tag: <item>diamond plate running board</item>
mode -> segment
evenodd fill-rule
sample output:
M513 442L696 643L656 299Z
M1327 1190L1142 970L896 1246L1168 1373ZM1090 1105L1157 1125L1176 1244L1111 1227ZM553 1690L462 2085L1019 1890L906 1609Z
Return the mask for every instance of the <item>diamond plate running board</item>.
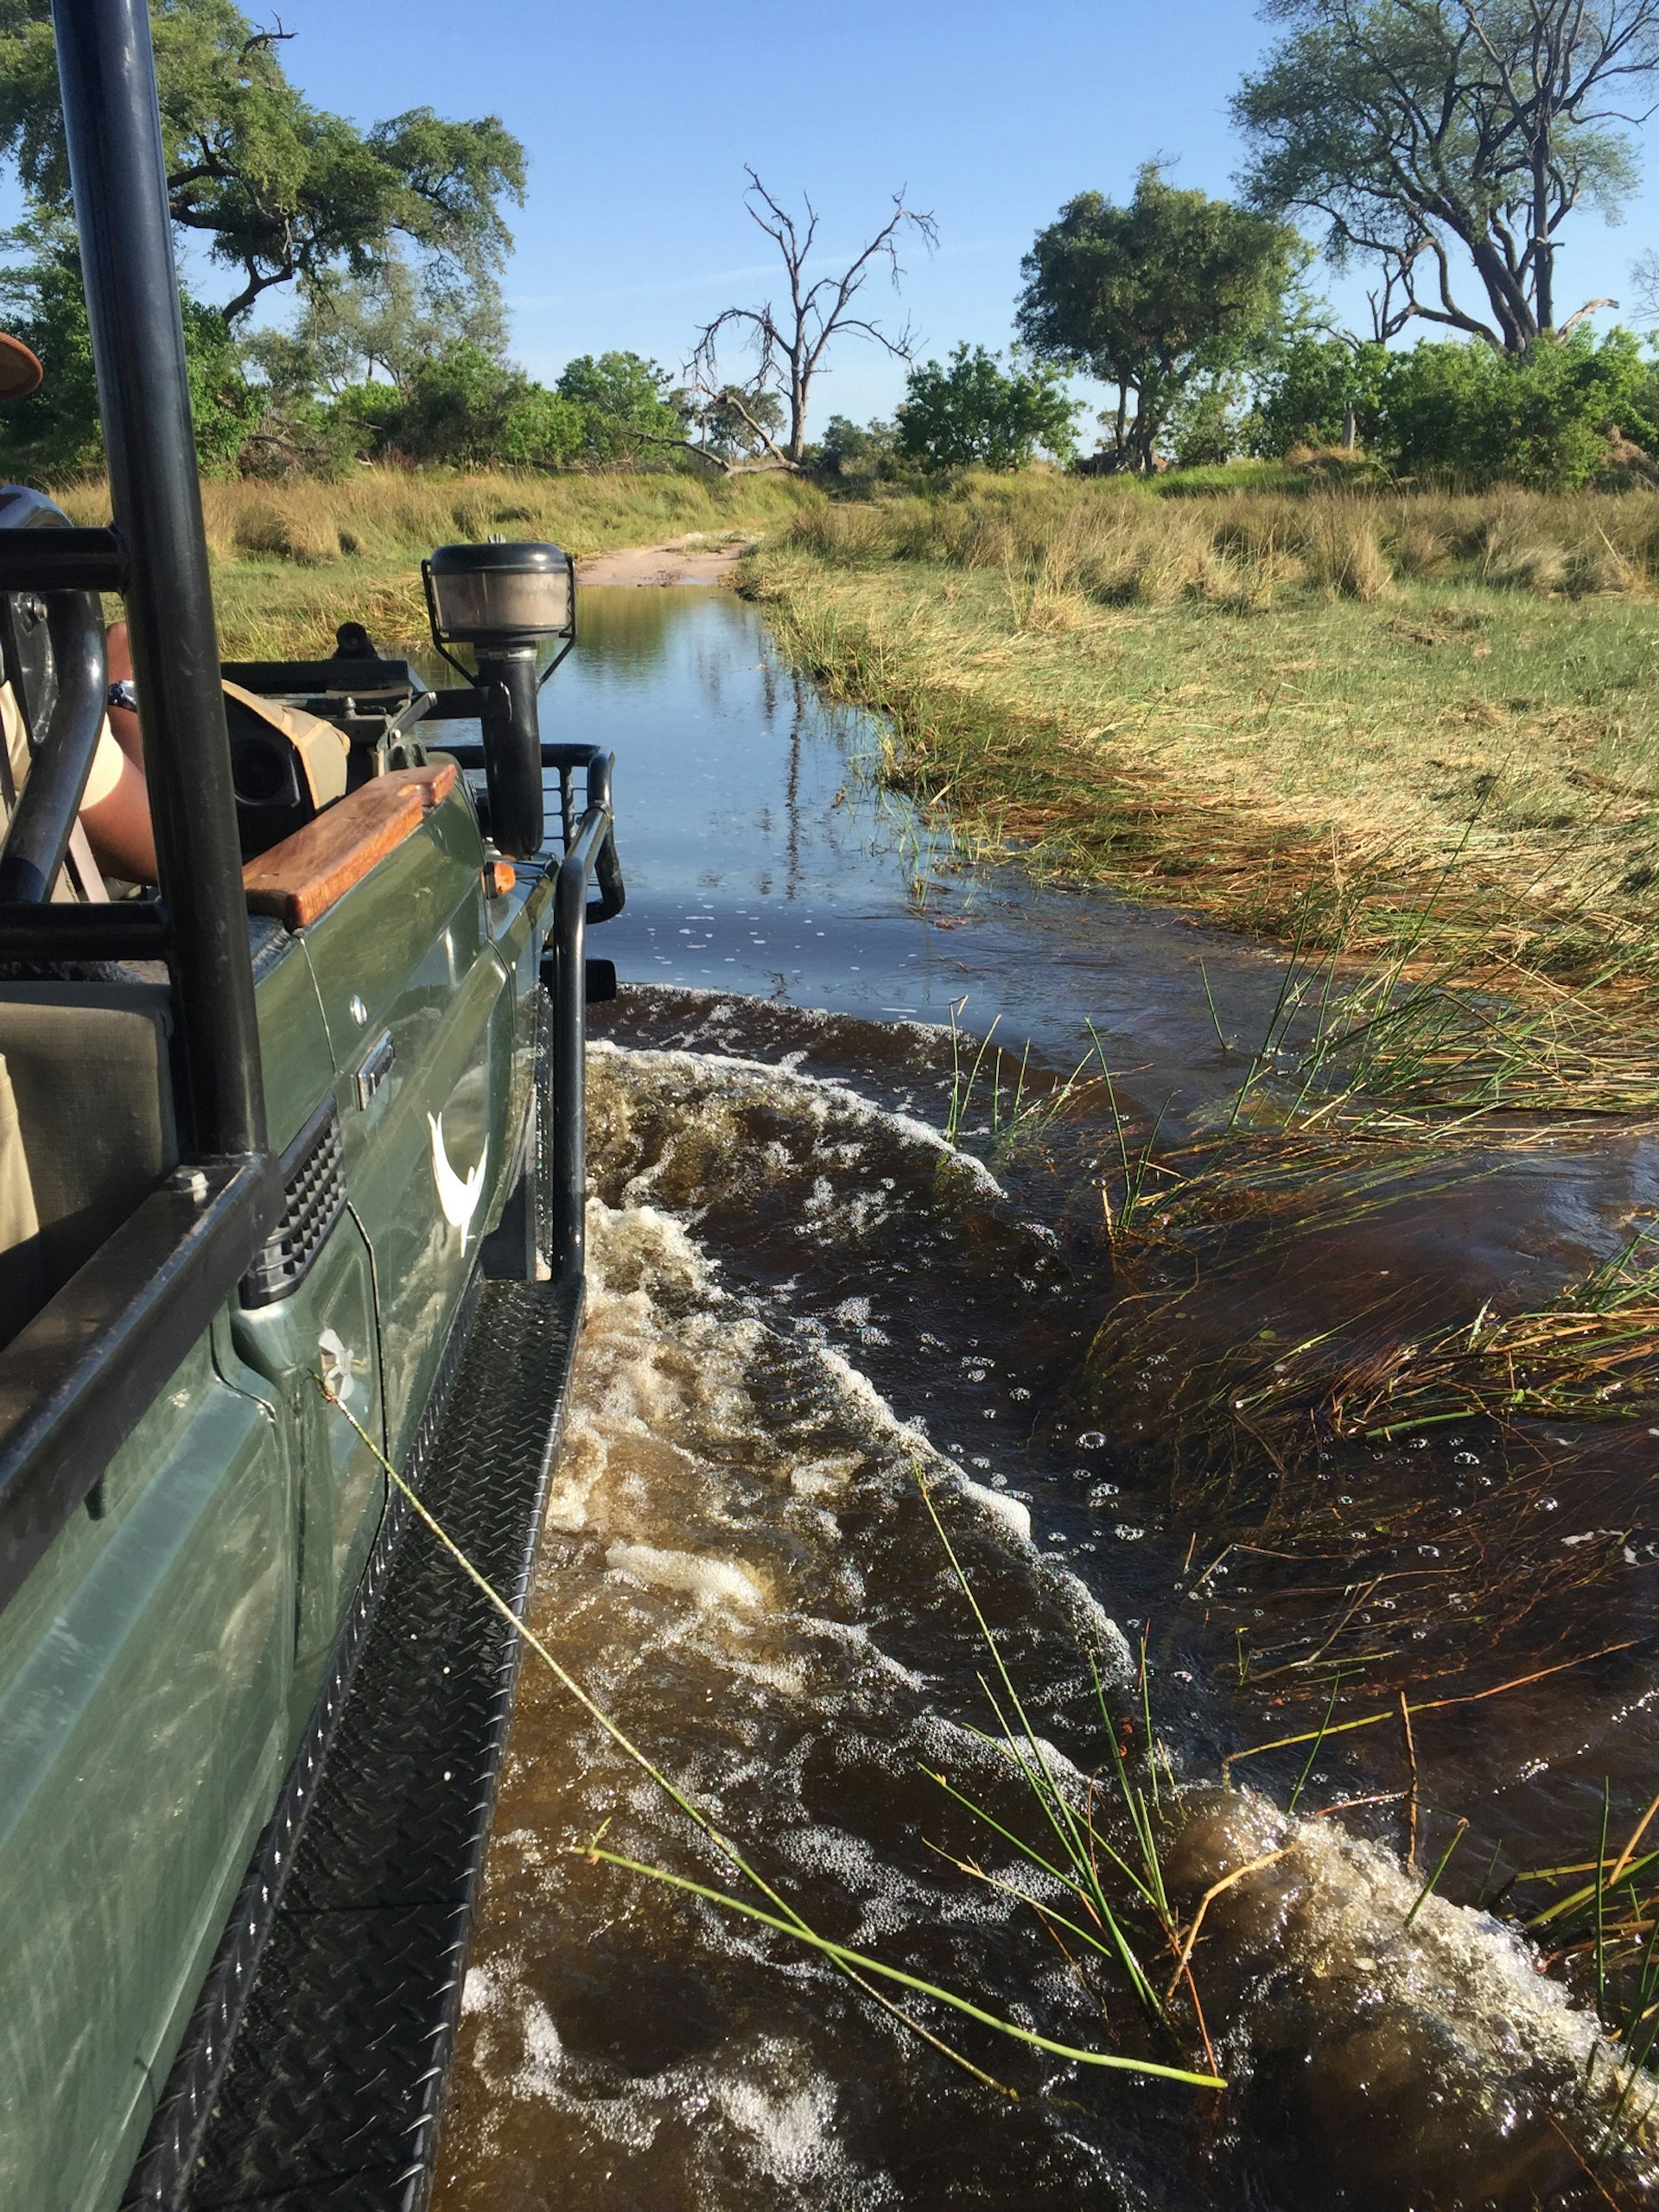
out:
M124 2201L124 2212L200 2212L255 2205L268 2212L416 2212L427 2203L480 1878L523 1647L515 1633L405 1506L313 1776L296 1819L274 1819L241 1899L254 1958L238 1968L235 1921L226 1936L210 1980ZM422 1501L497 1591L521 1613L528 1597L580 1318L581 1287L486 1284L416 1483ZM275 1903L265 1929L256 1928L261 1894Z

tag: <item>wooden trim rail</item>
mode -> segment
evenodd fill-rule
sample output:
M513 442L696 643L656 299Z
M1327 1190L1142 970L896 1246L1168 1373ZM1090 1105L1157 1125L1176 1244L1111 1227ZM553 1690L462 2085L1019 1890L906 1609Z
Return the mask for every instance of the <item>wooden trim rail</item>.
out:
M361 785L325 810L314 821L246 864L243 875L249 912L276 917L290 931L313 924L419 826L428 811L442 803L455 785L458 770L448 762L391 772Z

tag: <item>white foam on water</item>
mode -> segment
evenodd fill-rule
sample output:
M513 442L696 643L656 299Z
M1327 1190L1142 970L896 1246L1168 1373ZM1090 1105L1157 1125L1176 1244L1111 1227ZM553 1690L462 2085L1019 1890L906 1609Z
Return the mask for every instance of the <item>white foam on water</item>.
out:
M1421 2190L1424 2202L1463 2202L1458 2191L1496 2174L1522 2132L1547 2128L1552 2115L1585 2145L1593 2145L1624 2085L1597 2018L1540 1970L1536 1955L1516 1931L1484 1913L1431 1894L1414 1912L1424 1880L1375 1843L1349 1834L1334 1820L1291 1818L1255 1791L1194 1793L1192 1819L1169 1861L1170 1875L1194 1893L1268 1853L1282 1853L1216 1901L1205 1925L1225 1942L1227 1981L1243 1986L1224 2040L1230 2066L1253 2071L1289 2056L1306 2100L1306 2125L1336 2141L1354 2126L1369 2130L1361 2163L1382 2180L1396 2174ZM1659 2165L1641 2151L1626 2156L1645 2186L1659 2182Z
M983 1486L958 1473L955 1485L959 1493L971 1501L983 1516L1018 1538L1023 1544L1031 1542L1032 1518L1029 1508L1010 1494Z
M732 1605L741 1609L759 1608L764 1602L763 1592L751 1573L732 1562L681 1551L662 1549L647 1545L620 1541L612 1544L606 1554L607 1566L642 1583L690 1594L704 1605Z
M672 1770L732 1833L836 1888L836 1924L903 1957L906 1946L960 1930L965 1974L1024 1910L947 1866L897 1863L854 1824L857 1807L941 1770L970 1793L1007 1777L1007 1753L945 1711L915 1639L915 1610L936 1607L942 1637L964 1630L915 1497L916 1471L970 1508L974 1543L1000 1548L1051 1638L1030 1710L1046 1731L1049 1698L1090 1689L1064 1625L1102 1654L1109 1677L1133 1680L1133 1657L1118 1624L1070 1568L1033 1550L1030 1510L1005 1491L969 1481L835 1346L772 1328L724 1289L716 1268L676 1214L658 1162L632 1179L622 1205L590 1204L588 1313L541 1574L547 1632L575 1646L584 1680L648 1747L671 1722ZM1488 1918L1432 1898L1404 1929L1421 1878L1326 1821L1291 1821L1251 1793L1196 1794L1170 1869L1189 1902L1244 1860L1282 1847L1284 1857L1216 1901L1197 1960L1226 2070L1243 2084L1269 2072L1306 2094L1306 2129L1343 2155L1414 2159L1449 2206L1473 2162L1503 2160L1541 2108L1569 2124L1598 2026L1537 1971L1523 1942ZM511 1959L469 1972L464 2002L492 2094L559 2111L564 2136L641 2160L637 2202L723 2206L734 2159L766 2201L828 2212L916 2200L848 2149L836 2056L766 2031L762 1996L701 2049L641 2074L592 2050ZM550 1739L570 1806L539 1864L516 1852L553 1928L573 1899L639 1930L639 1958L678 1961L691 1948L747 1965L757 1941L741 1923L698 1920L692 1947L683 1901L645 1885L606 1888L568 1845L613 1815L620 1848L653 1856L675 1847L656 1792L591 1732ZM834 1086L747 1063L597 1049L609 1109L626 1116L630 1086L683 1085L690 1130L704 1087L754 1096L834 1139L852 1122ZM1076 1995L1042 1948L1020 2003L1061 2009ZM1059 1787L1082 1802L1089 1777L1045 1735L1044 1755ZM770 1950L767 1973L796 1991L817 1970ZM918 1547L898 1595L884 1547ZM1135 2201L1133 2180L1102 2171L1103 2202ZM812 1182L859 1171L847 1160L812 1168ZM696 1141L726 1141L734 1125L714 1119ZM909 2065L899 2041L881 2063Z
M787 1107L823 1128L833 1118L850 1130L880 1133L944 1160L988 1198L1002 1198L1002 1187L983 1161L953 1147L942 1132L909 1115L878 1106L844 1084L792 1068L735 1056L714 1056L672 1048L624 1050L607 1039L594 1039L588 1046L590 1083L597 1063L601 1082L619 1061L627 1062L628 1079L635 1083L675 1081L696 1086L699 1110L706 1113L711 1101L725 1098L762 1099ZM650 1188L659 1169L643 1170L626 1195Z
M563 2047L556 2025L545 2005L533 1995L526 2002L519 2017L524 2057L513 2082L518 2096L550 2098L554 2094L556 2076L563 2058Z

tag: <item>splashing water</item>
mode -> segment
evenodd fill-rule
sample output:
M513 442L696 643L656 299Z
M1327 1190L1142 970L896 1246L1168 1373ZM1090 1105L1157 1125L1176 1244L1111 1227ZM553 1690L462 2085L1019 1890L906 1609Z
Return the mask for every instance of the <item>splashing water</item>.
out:
M947 1831L934 1771L993 1803L1007 1794L1007 1754L984 1736L983 1656L919 1497L917 1471L944 1485L952 1537L1059 1772L1080 1795L1104 1758L1083 1652L1095 1652L1116 1694L1133 1693L1132 1643L1102 1599L1110 1576L1055 1529L1058 1485L1024 1440L969 1473L950 1446L984 1421L986 1392L914 1382L901 1411L882 1384L918 1360L898 1316L915 1292L936 1323L925 1373L990 1375L986 1299L1041 1309L1052 1244L934 1132L835 1081L736 1056L609 1048L594 1055L589 1310L534 1605L535 1623L611 1712L826 1930L1073 2041L1138 2046L1131 2006L1098 2004L1032 1914L959 1873L928 1846ZM707 1878L710 1865L614 1748L532 1669L520 1691L442 2160L442 2206L710 2207L1238 2205L1571 2204L1605 2123L1612 2066L1584 2090L1599 2033L1505 1927L1435 1895L1406 1923L1422 1880L1336 1818L1290 1819L1256 1791L1210 1788L1204 1726L1160 1713L1178 1778L1166 1864L1183 1912L1238 1866L1279 1853L1211 1906L1195 1964L1229 2089L1219 2101L1123 2076L1101 2083L979 2040L969 2054L1021 2093L1014 2104L979 2087L818 1963L687 1899L589 1863L574 1847L607 1820L608 1844ZM1049 1352L1009 1357L1004 1325L1000 1410Z

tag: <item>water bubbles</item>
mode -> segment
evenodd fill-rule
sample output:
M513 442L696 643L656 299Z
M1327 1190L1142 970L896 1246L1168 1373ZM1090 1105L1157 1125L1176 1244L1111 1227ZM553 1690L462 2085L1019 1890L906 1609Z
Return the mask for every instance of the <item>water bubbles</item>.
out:
M1535 1501L1536 1510L1546 1512L1552 1512L1559 1509L1559 1500L1551 1496L1543 1496Z
M971 1464L976 1468L982 1470L989 1470L994 1463L988 1456L976 1455L972 1458Z
M1119 1487L1115 1483L1104 1482L1095 1484L1087 1493L1086 1503L1092 1507L1101 1506L1119 1494Z
M1478 1454L1469 1451L1461 1451L1454 1453L1454 1463L1460 1465L1479 1465Z
M1086 1452L1101 1450L1105 1447L1108 1440L1103 1433L1093 1429L1080 1433L1077 1440L1077 1447Z
M1114 1534L1121 1541L1132 1542L1141 1540L1146 1533L1142 1528L1125 1523L1115 1524Z

